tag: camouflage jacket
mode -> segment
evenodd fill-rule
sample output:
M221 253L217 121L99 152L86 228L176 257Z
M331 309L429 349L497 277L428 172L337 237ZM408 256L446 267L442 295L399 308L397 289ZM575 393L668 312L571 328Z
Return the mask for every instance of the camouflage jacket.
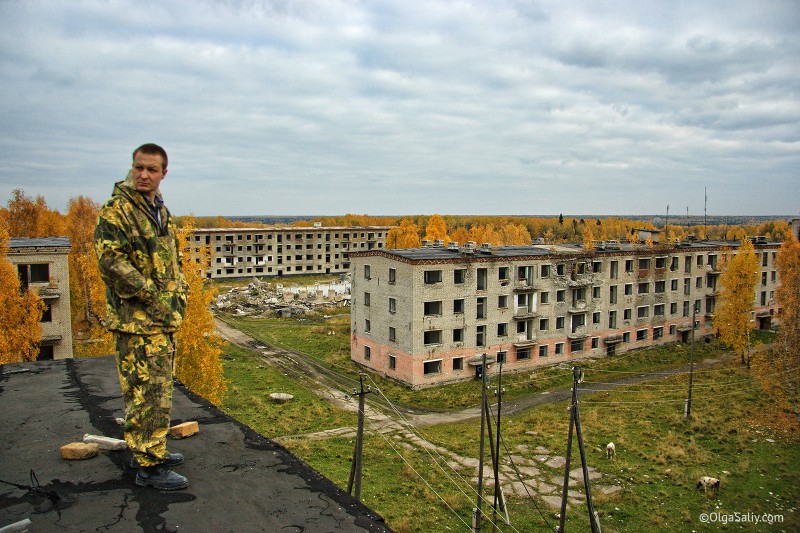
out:
M182 249L177 237L176 227L166 207L160 206L161 228L157 223L144 197L133 185L131 172L126 180L115 184L111 199L101 208L94 233L94 245L102 278L106 285L107 313L107 328L113 331L146 335L155 333L176 331L182 324L189 287L181 271Z

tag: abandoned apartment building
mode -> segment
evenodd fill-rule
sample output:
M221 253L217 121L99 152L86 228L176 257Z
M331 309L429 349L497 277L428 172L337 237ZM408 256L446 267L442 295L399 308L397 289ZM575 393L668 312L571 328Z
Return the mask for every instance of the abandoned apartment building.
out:
M350 253L357 251L367 251L384 248L389 227L379 226L337 227L323 227L319 222L310 227L256 228L230 228L194 229L191 237L193 258L198 262L203 246L209 251L209 263L206 269L206 277L210 279L311 274L344 274L350 271Z
M72 333L69 282L69 264L68 257L72 246L68 237L49 237L45 238L10 238L7 259L17 271L20 281L21 290L35 290L46 305L41 321L42 329L42 338L37 360L47 360L72 358Z
M487 353L487 372L497 372L497 363L502 361L504 372L528 370L546 364L620 353L657 344L691 341L693 327L697 338L712 334L717 285L724 264L737 252L738 242L692 240L668 246L604 242L588 250L579 245L480 246L438 242L417 249L377 250L352 253L351 360L416 389L479 377L482 354ZM768 329L777 310L773 295L779 282L775 262L780 243L752 238L761 269L751 317L758 328Z

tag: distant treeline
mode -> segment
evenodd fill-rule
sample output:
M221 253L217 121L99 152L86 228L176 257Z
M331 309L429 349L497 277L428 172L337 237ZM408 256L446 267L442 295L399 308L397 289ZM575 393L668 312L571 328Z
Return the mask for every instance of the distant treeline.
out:
M690 237L715 240L733 240L745 236L762 235L773 241L782 241L790 231L788 217L748 216L683 217L623 216L529 216L428 215L383 216L347 214L340 216L305 217L279 216L195 217L194 227L213 228L272 227L276 226L309 227L318 222L325 227L388 226L393 228L387 238L387 246L391 248L417 247L422 239L464 242L469 241L499 245L529 244L533 239L543 239L547 243L586 243L605 240L638 240L637 230L660 229L667 234L668 239L684 240Z
M614 218L635 221L651 221L657 217L669 224L679 226L726 225L757 225L776 220L787 220L792 217L785 215L754 216L734 215L711 215L706 217L698 216L675 215L667 217L663 215L612 215L566 214L562 217L572 219L599 220ZM198 217L197 221L215 220L219 218L223 218L231 223L241 223L247 225L255 224L271 226L276 225L292 225L299 222L318 221L318 220L336 218L335 216L318 215L310 216L278 216L254 215L252 216ZM560 215L497 215L497 218L534 218L547 219L556 218ZM393 216L377 215L369 218L400 220L407 216Z

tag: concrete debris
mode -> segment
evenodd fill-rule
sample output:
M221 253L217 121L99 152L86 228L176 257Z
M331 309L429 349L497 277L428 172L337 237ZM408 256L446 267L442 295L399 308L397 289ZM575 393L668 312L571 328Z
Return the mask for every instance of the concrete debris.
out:
M286 287L282 284L263 281L256 278L247 286L231 288L228 292L217 297L215 304L217 310L239 316L261 317L274 316L285 318L301 317L313 310L349 306L351 297L351 284L348 276L342 276L342 280L302 287Z
M83 435L83 443L94 443L98 445L100 449L107 450L124 450L128 448L127 442L123 440L105 436L87 434Z
M294 396L290 394L286 393L271 393L269 396L272 401L276 403L284 403L288 402L292 400Z
M177 439L185 438L193 435L199 433L199 425L197 421L189 421L171 427L169 431L170 437Z
M99 446L95 443L73 442L60 447L61 458L68 460L79 460L86 459L97 456L99 452Z

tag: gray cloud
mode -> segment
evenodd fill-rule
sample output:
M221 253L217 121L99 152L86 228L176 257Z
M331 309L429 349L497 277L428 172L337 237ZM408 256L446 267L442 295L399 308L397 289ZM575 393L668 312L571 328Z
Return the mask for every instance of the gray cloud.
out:
M0 4L7 30L0 37L0 112L0 193L7 198L14 187L45 196L51 207L64 208L69 197L81 194L102 201L126 171L132 148L146 141L160 142L170 151L170 172L163 189L168 203L177 214L474 213L478 214L661 213L668 203L702 211L702 187L709 186L709 210L717 214L796 214L800 200L795 183L800 133L798 8L794 2L573 2L350 2L199 1L195 2L10 0ZM767 180L757 197L748 191Z

